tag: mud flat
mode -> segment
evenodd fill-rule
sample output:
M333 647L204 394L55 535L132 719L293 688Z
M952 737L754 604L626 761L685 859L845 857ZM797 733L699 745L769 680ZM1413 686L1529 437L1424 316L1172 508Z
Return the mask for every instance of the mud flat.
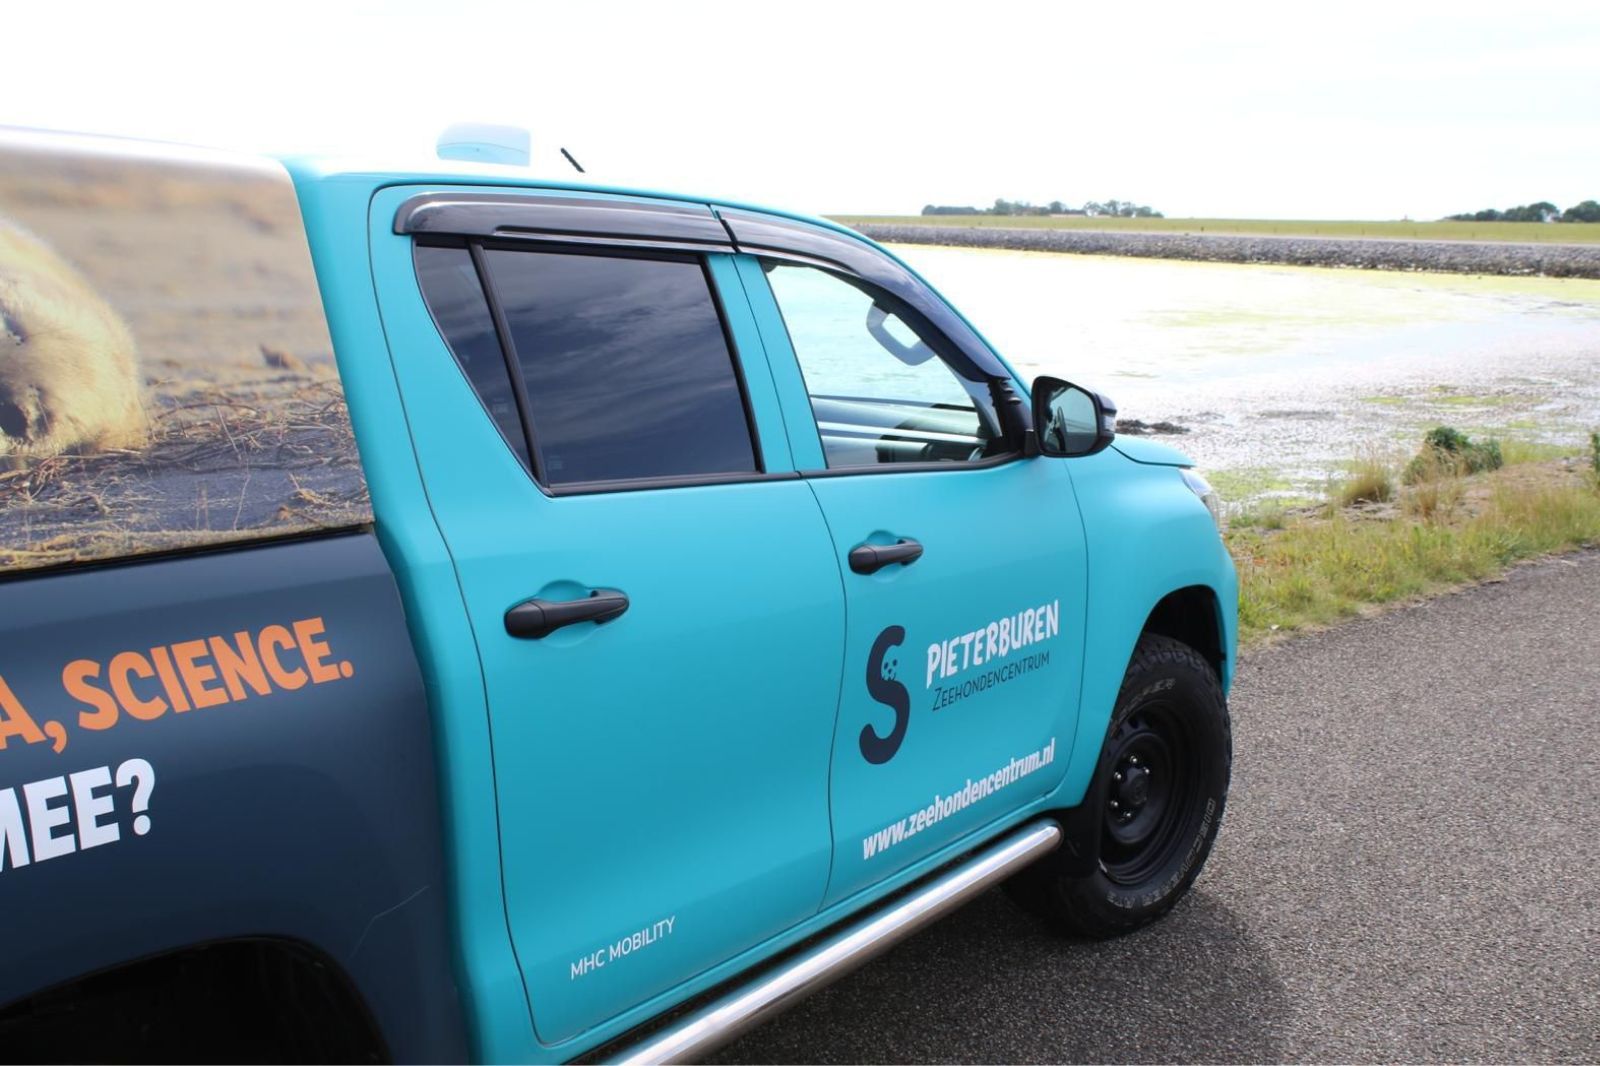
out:
M885 224L863 224L856 228L870 238L884 242L1219 262L1269 264L1498 275L1532 275L1600 279L1600 246L1495 242L1325 238L1204 234L989 228Z
M1320 498L1352 459L1373 455L1400 465L1416 453L1424 433L1440 424L1557 454L1587 453L1589 432L1600 428L1600 280L1343 269L1272 264L1236 264L921 245L890 246L973 320L1025 380L1041 372L1081 382L1112 396L1120 409L1119 432L1142 428L1195 458L1230 502Z

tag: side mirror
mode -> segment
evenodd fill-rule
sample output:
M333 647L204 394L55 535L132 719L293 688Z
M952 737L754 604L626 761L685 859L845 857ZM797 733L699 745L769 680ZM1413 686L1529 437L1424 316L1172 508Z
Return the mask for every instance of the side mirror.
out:
M1042 376L1035 379L1032 390L1034 432L1040 454L1055 457L1087 456L1099 452L1111 443L1115 435L1116 407L1107 398L1058 378Z

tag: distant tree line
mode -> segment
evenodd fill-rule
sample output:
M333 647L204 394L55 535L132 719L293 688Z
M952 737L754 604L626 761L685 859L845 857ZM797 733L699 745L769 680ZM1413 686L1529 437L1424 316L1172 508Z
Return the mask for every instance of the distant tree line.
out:
M1593 200L1585 200L1563 211L1555 205L1544 200L1503 210L1491 209L1446 216L1448 221L1492 222L1496 221L1517 222L1600 222L1600 202Z
M1073 207L1057 200L1040 206L1026 201L1011 201L998 198L990 208L979 208L974 206L926 205L920 213L924 216L959 215L1031 216L1070 215L1101 217L1158 218L1164 217L1162 213L1147 206L1113 199L1102 202L1089 201L1078 207Z

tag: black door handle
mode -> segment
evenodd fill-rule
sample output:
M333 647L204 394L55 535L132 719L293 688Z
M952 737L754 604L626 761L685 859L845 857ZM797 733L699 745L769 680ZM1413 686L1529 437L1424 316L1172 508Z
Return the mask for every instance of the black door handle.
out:
M850 568L858 574L870 574L893 563L911 564L923 555L923 546L914 539L902 538L896 544L886 545L862 544L852 549L848 557Z
M614 590L597 591L584 599L569 601L555 601L531 599L516 605L505 613L504 622L507 633L514 637L529 639L542 638L563 627L585 621L604 623L621 616L629 608L629 599L625 594Z

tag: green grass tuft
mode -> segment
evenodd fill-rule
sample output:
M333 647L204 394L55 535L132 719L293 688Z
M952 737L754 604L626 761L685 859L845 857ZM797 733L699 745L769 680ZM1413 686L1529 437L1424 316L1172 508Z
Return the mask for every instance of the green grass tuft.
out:
M1406 467L1405 480L1408 485L1441 477L1484 472L1499 469L1505 464L1500 442L1493 438L1476 442L1463 432L1447 426L1439 426L1427 433L1421 451Z
M1342 508L1364 503L1386 503L1394 499L1396 492L1395 480L1389 464L1377 456L1368 456L1351 464L1351 473L1336 484L1334 501Z

